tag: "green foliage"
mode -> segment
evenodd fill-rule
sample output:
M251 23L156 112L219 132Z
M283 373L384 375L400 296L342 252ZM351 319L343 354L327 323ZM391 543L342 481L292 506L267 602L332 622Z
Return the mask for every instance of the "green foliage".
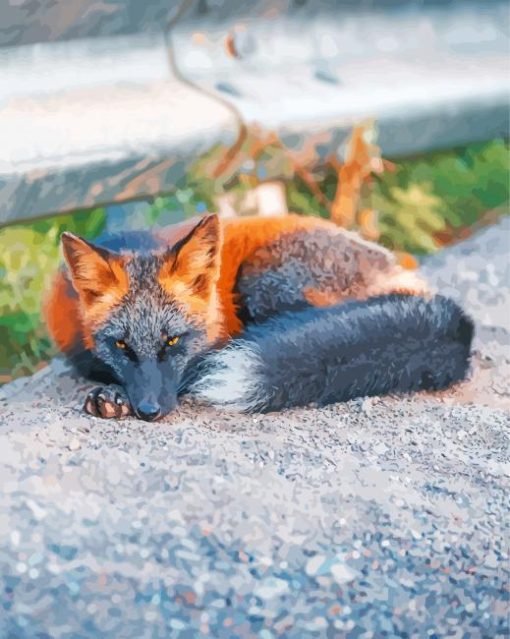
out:
M147 214L147 221L148 225L155 224L163 225L173 223L183 218L191 217L199 213L203 213L208 210L212 210L212 206L208 205L201 194L188 187L176 189L173 193L156 197L150 203Z
M48 360L54 353L41 320L41 305L43 296L58 265L60 257L59 240L62 231L67 230L88 238L94 238L104 229L106 218L104 208L91 211L81 211L71 215L65 215L25 224L14 225L0 229L0 380L33 372L34 368L39 362Z
M379 225L381 233L381 241L392 248L414 252L433 252L438 248L433 238L433 234L443 230L445 222L439 211L441 204L440 198L432 192L430 185L421 185L415 182L404 188L394 186L389 189L389 199L384 198L377 191L371 199L371 205L382 214L379 221ZM385 212L390 208L390 216Z
M468 147L419 157L397 162L393 171L387 171L378 177L372 192L366 197L365 204L378 211L381 230L381 241L390 248L417 253L429 253L435 251L442 246L435 238L435 234L449 230L453 238L456 230L474 226L487 212L501 209L500 213L506 212L509 196L508 178L510 166L508 144L500 139L487 143L472 145Z
M491 220L507 211L509 196L509 183L510 159L508 145L505 141L496 140L487 143L472 145L468 147L396 161L391 168L373 178L372 186L363 190L360 205L361 209L368 208L377 211L381 243L394 250L424 254L436 252L443 244L436 239L442 233L455 240L457 231L475 227L488 212L492 212ZM329 217L328 210L302 180L297 178L287 183L287 197L290 210L298 213ZM337 186L337 176L332 169L318 167L312 174L326 200L332 202Z

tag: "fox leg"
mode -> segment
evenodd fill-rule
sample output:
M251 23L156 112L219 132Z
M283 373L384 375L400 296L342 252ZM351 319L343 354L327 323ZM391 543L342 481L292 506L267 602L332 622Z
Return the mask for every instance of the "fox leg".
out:
M89 380L99 382L101 386L97 386L85 397L84 410L91 415L103 418L121 418L134 414L126 393L122 387L116 383L115 377L110 369L87 350L82 350L73 354L70 359L76 371Z
M120 386L115 384L111 384L106 386L100 386L96 387L87 395L84 406L84 410L89 414L97 417L108 418L119 418L126 417L133 414L133 411L124 389Z

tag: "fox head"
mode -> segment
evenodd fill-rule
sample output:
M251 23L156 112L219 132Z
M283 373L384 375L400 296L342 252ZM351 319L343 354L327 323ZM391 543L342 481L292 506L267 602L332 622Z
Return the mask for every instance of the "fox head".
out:
M119 254L94 245L70 233L62 234L63 251L69 270L70 278L79 298L85 346L110 368L126 391L134 411L140 418L152 421L168 413L176 406L178 393L187 366L197 357L211 348L220 337L221 319L217 290L220 264L221 230L217 216L211 215L202 219L189 234L170 248L147 253Z

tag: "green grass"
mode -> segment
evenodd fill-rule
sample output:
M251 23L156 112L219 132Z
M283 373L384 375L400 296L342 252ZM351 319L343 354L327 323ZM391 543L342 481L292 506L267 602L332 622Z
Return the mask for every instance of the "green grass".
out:
M96 209L91 211L81 211L73 214L49 218L29 224L11 225L0 230L0 245L2 249L0 256L0 381L32 373L39 363L46 361L54 354L54 350L47 336L41 317L41 301L60 260L59 237L64 230L71 231L91 239L100 234L106 223L105 209Z
M371 187L362 192L362 206L377 210L380 241L391 249L420 254L433 253L443 244L463 237L482 223L493 220L507 209L509 194L509 147L503 140L495 141L395 162L393 170L374 177ZM41 301L60 259L59 238L62 231L69 230L89 239L97 237L105 227L107 217L103 208L61 216L57 216L28 224L17 224L0 229L0 382L32 372L55 353L41 321ZM271 167L277 165L275 154L267 153L246 173L241 172L224 184L200 174L203 169L201 163L173 193L155 198L147 211L147 226L163 220L170 214L180 212L185 216L214 208L215 196L229 189L243 191L271 175ZM286 184L289 208L296 212L327 217L328 212L306 185L298 178L287 175ZM332 201L336 188L336 176L331 169L319 166L313 169L313 179L326 198Z
M476 227L490 211L489 220L506 211L509 197L509 146L503 139L490 142L424 156L395 161L394 169L374 177L375 183L361 195L361 207L377 210L380 235L379 241L390 249L419 254L428 254L437 251L449 237L453 240L465 237L467 228ZM328 212L302 183L294 181L288 184L288 201L291 209L301 213L328 216ZM324 195L331 200L335 192L337 180L331 169L323 171L319 168L318 182Z

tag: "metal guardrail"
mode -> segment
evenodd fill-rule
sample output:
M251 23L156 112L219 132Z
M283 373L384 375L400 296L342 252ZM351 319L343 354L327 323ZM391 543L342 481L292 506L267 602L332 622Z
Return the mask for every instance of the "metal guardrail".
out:
M195 13L185 14L170 33L177 68L184 77L234 105L245 122L258 122L269 129L278 130L288 145L300 145L303 137L318 131L329 131L333 148L360 119L377 118L380 144L385 154L409 154L508 134L509 63L508 28L509 13L506 3L497 2L373 0L358 3L331 0L322 2L258 3L246 14L230 16L225 2L201 16Z
M197 0L139 2L135 0L120 0L91 5L87 0L58 0L53 2L1 4L0 12L0 224L85 207L149 196L171 189L196 156L217 143L233 145L242 122L276 130L287 146L300 146L306 138L318 134L323 153L336 149L355 122L368 117L378 119L380 145L387 155L404 154L508 135L508 14L505 2L454 0L373 0L269 1Z
M0 156L0 221L4 222L156 194L170 189L186 170L189 163L215 143L232 144L237 136L237 121L228 108L181 81L171 72L164 36L155 34L37 45L0 52L0 69L9 82L0 84Z

